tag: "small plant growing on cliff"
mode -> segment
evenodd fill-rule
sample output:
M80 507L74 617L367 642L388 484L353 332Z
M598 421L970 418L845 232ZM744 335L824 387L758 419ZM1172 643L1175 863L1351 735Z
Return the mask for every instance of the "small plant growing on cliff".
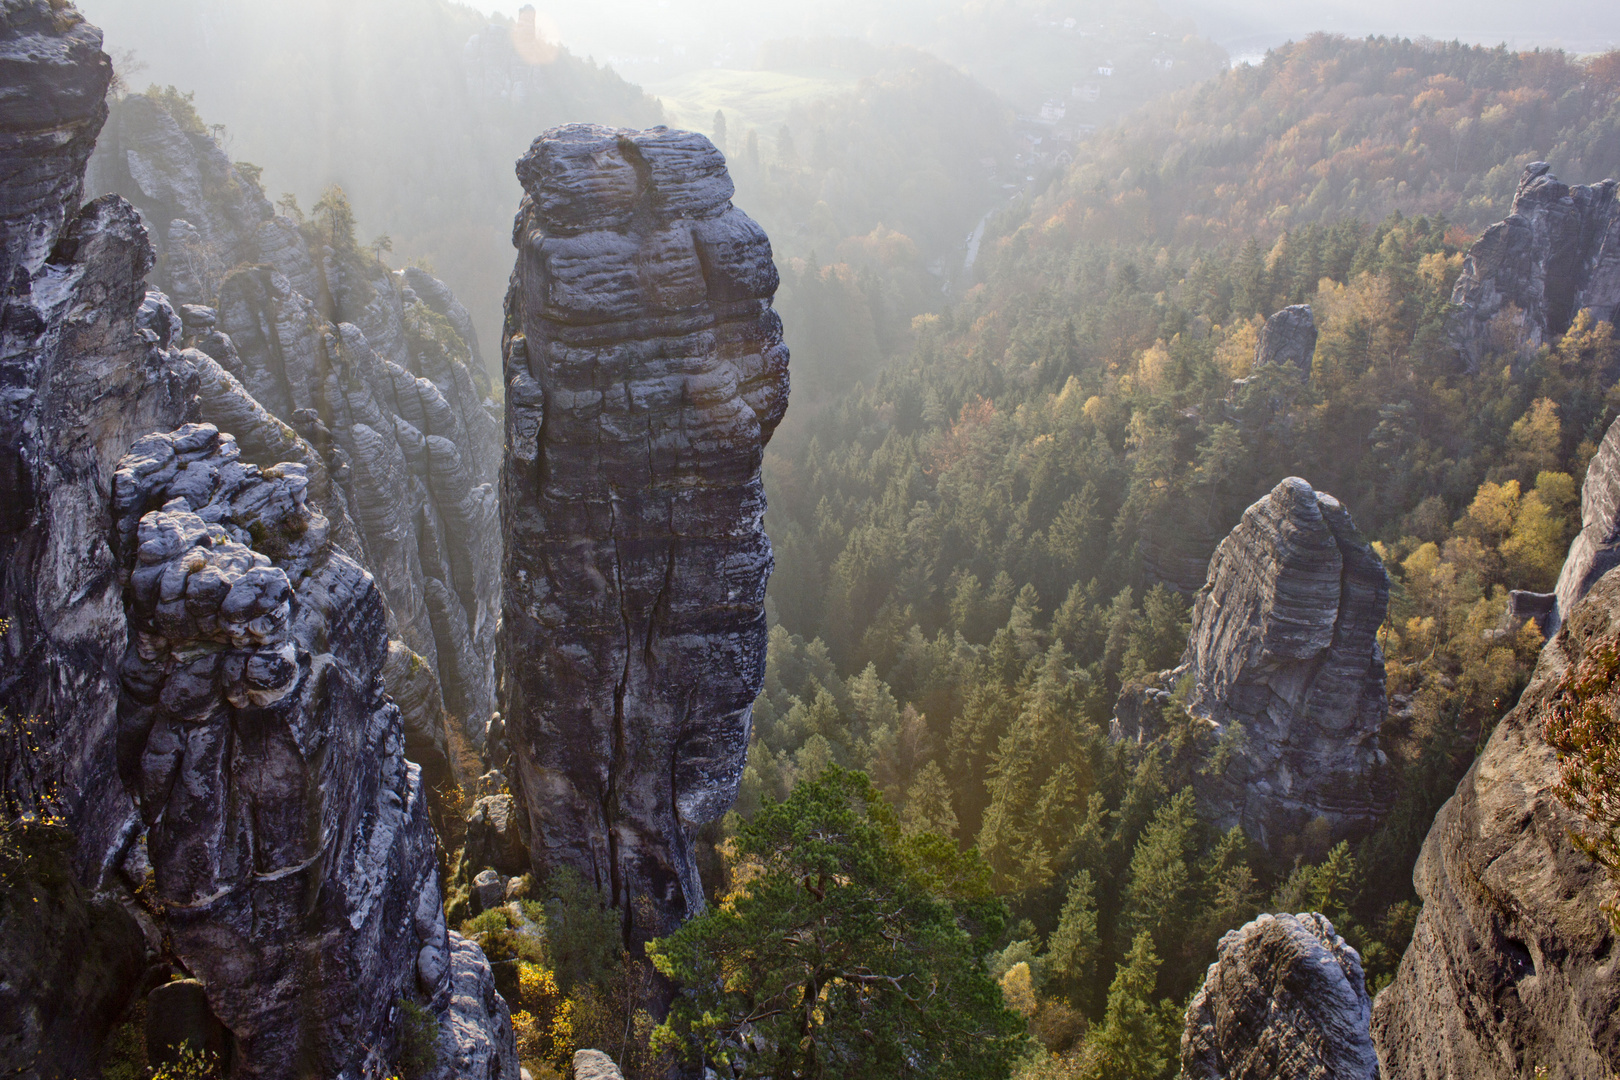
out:
M419 1080L432 1074L437 1069L439 1028L437 1019L430 1009L407 999L399 1001L400 1011L399 1044L396 1063L402 1080Z
M1620 885L1620 686L1615 685L1620 669L1620 637L1612 637L1593 645L1579 663L1566 673L1557 690L1543 731L1547 740L1560 754L1560 779L1554 792L1565 804L1582 814L1596 829L1570 832L1573 844L1605 868L1613 881ZM1611 923L1620 931L1620 901L1611 900L1604 906Z

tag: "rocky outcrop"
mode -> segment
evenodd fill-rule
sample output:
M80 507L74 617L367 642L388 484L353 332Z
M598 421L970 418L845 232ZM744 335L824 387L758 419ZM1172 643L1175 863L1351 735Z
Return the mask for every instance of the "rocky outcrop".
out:
M1217 550L1193 607L1191 635L1180 665L1150 688L1132 688L1114 717L1115 738L1150 738L1155 732L1141 728L1145 695L1161 706L1170 702L1171 688L1185 688L1182 704L1209 727L1208 736L1225 754L1225 767L1200 776L1195 784L1205 813L1221 830L1240 824L1249 837L1271 850L1320 818L1339 837L1366 829L1383 813L1386 795L1377 735L1387 713L1383 654L1375 636L1387 609L1389 581L1380 560L1358 533L1347 511L1331 496L1313 490L1303 479L1288 478L1250 508Z
M8 816L55 809L76 836L75 866L85 885L94 888L122 851L134 813L114 766L117 665L127 640L117 562L111 547L110 487L117 461L141 434L183 422L195 396L196 372L171 347L169 324L143 319L144 277L155 257L136 210L114 196L79 205L84 163L105 112L102 102L112 72L99 36L71 7L42 0L4 0L0 22L0 95L7 103L0 125L0 221L6 261L0 324L0 555L0 617L6 622L0 708L9 723L29 720L31 737L0 741L0 802Z
M0 166L28 184L0 189L0 219L11 264L0 315L0 563L4 653L0 666L0 813L7 820L60 816L60 839L72 848L46 881L30 857L19 889L10 866L1 918L32 957L7 964L0 985L0 1054L20 1076L92 1074L101 1038L149 970L195 976L158 996L149 1012L158 1044L180 1028L208 1029L227 1050L232 1075L380 1075L397 1043L402 998L427 1001L442 1031L463 1031L483 1071L438 1070L438 1077L516 1078L511 1030L482 954L447 932L419 770L404 759L404 721L383 690L387 611L374 579L334 543L327 521L308 501L323 474L337 482L331 459L256 406L232 373L203 353L179 349L187 327L164 296L145 287L156 256L138 211L115 194L75 205L110 70L95 31L61 0L3 0L1 82L12 99ZM247 463L230 437L192 420L204 401L243 422L263 455L288 450L278 464ZM186 311L198 338L220 337L203 311ZM0 862L13 857L8 827ZM75 172L49 179L44 166Z
M278 214L252 178L230 162L188 107L143 94L119 102L93 166L94 185L128 195L162 239L161 280L181 310L186 344L205 354L200 417L236 434L243 454L264 467L286 459L306 465L312 499L331 523L336 540L376 574L386 602L391 635L433 667L447 710L461 720L470 743L480 747L495 706L494 642L499 602L499 542L496 493L500 432L470 316L446 287L419 268L393 273L355 246L345 208L329 203L307 224Z
M1359 955L1335 931L1331 923L1318 913L1264 915L1221 938L1217 958L1189 1005L1181 1045L1182 1080L1376 1080L1379 1071L1369 1029L1371 1004Z
M1616 421L1609 429L1588 465L1582 489L1582 528L1572 542L1555 588L1556 602L1547 633L1555 632L1565 613L1570 612L1595 583L1620 562L1620 421Z
M573 1080L623 1080L622 1072L607 1054L596 1050L581 1050L576 1052L573 1061Z
M537 870L570 865L609 893L629 921L633 900L650 899L657 925L630 925L635 937L659 933L704 905L689 834L730 807L741 775L765 656L764 590L773 559L763 528L762 455L788 400L787 352L770 302L778 281L766 235L729 201L733 189L719 153L703 136L660 128L635 132L576 125L551 130L539 138L517 168L526 192L513 237L520 253L506 306L507 453L503 478L506 737L531 823L530 848Z
M1273 314L1267 321L1260 334L1254 363L1256 367L1266 363L1279 365L1292 364L1305 379L1310 375L1318 334L1311 307L1307 303L1287 307Z
M1579 311L1589 309L1598 321L1614 322L1616 305L1620 303L1620 216L1613 179L1585 187L1561 184L1545 162L1535 162L1524 169L1509 216L1486 230L1470 249L1451 299L1456 308L1450 324L1451 338L1470 370L1476 370L1493 345L1533 349L1567 331Z
M1410 1080L1508 1080L1542 1073L1552 1080L1608 1076L1620 1069L1620 980L1616 980L1615 932L1602 907L1615 893L1604 871L1571 844L1570 835L1587 827L1552 793L1559 776L1557 754L1544 740L1542 730L1566 674L1599 647L1620 638L1620 574L1609 573L1568 613L1562 628L1545 646L1529 684L1433 822L1413 875L1423 908L1395 980L1375 1001L1372 1030L1385 1075Z
M114 488L117 536L127 571L130 641L121 669L124 694L118 711L119 767L140 808L155 900L174 953L205 986L210 1007L233 1036L234 1076L279 1076L296 1059L318 1075L357 1077L387 1066L399 1000L420 994L444 1011L451 1003L453 949L442 912L434 843L420 770L404 758L404 724L380 677L389 650L381 595L372 576L330 542L327 521L307 504L308 476L296 463L263 468L243 462L233 439L210 425L191 425L138 441L119 467ZM510 1051L486 1075L516 1075Z

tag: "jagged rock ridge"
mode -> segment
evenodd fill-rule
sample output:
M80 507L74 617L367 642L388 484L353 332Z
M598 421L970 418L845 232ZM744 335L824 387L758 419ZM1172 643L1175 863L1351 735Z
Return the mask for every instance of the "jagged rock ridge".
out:
M1359 955L1336 932L1326 917L1316 913L1264 915L1221 938L1216 962L1209 967L1205 981L1188 1006L1181 1046L1182 1080L1376 1080L1379 1071L1369 1028L1371 1004Z
M1376 636L1387 609L1389 581L1380 560L1358 533L1347 511L1332 497L1291 476L1251 507L1217 550L1193 607L1191 635L1180 665L1159 678L1159 686L1127 691L1115 716L1114 733L1119 738L1151 737L1141 727L1148 703L1168 703L1173 688L1185 688L1183 703L1229 751L1224 770L1200 777L1196 784L1204 813L1221 829L1240 824L1247 835L1268 849L1320 818L1339 837L1370 827L1386 808L1378 732L1387 714L1383 655Z
M292 1060L320 1076L358 1077L386 1068L401 999L420 993L443 1011L451 1006L451 959L483 960L455 950L442 913L435 849L420 769L405 759L403 720L380 680L388 649L382 597L371 575L330 543L327 521L307 504L308 476L292 462L264 469L243 462L233 439L209 424L141 438L120 465L115 482L116 527L127 570L131 641L123 661L118 762L146 825L144 859L171 947L206 989L210 1006L233 1036L236 1076L278 1076ZM515 1052L506 1047L486 1076L515 1076ZM488 1034L511 1030L502 1006L481 1018Z
M87 145L96 136L110 69L97 32L61 0L4 0L0 30L2 92L31 102L8 111L0 163L31 186L0 188L0 220L10 265L0 326L4 468L0 468L0 613L7 621L0 705L8 717L28 717L34 738L0 740L5 815L60 813L73 837L73 886L43 899L123 910L123 920L79 920L96 939L42 982L28 966L58 955L10 956L4 990L4 1055L27 1075L80 1075L135 987L131 970L155 961L198 976L209 1007L229 1027L233 1076L378 1074L395 1046L400 997L424 998L441 1019L441 1077L516 1078L511 1029L482 954L446 931L419 771L403 757L404 728L380 681L387 652L383 602L374 579L332 543L326 521L307 499L316 482L292 435L279 436L294 460L262 469L241 460L233 440L194 420L208 378L226 398L238 393L206 356L178 349L183 322L164 298L145 287L156 257L138 212L117 195L76 206ZM56 1013L50 1026L31 1023L43 1001ZM34 155L42 144L76 150Z
M1375 1001L1372 1030L1385 1076L1414 1080L1510 1080L1544 1069L1549 1080L1608 1076L1620 1069L1620 991L1614 930L1601 906L1615 895L1604 871L1571 844L1570 834L1586 826L1552 792L1558 778L1557 756L1541 734L1565 673L1620 635L1620 574L1609 572L1567 615L1562 629L1546 644L1520 701L1501 722L1430 828L1413 877L1423 908L1395 980Z
M633 935L660 933L704 904L689 836L732 804L744 764L753 702L763 679L766 636L764 593L771 562L760 473L763 449L787 406L787 353L770 300L779 281L764 232L729 201L733 190L720 153L701 135L656 128L638 133L575 124L544 133L518 165L526 193L513 234L519 255L506 305L507 455L503 476L505 693L516 780L530 815L530 847L537 869L571 865L608 892L629 920L639 897L652 901L653 925L636 918Z
M1585 187L1561 184L1545 162L1535 162L1524 168L1508 218L1488 228L1471 247L1451 299L1457 307L1450 324L1451 338L1470 370L1476 370L1492 342L1510 334L1522 347L1533 349L1565 332L1581 310L1590 310L1598 321L1614 322L1616 305L1620 303L1620 221L1613 179Z
M391 273L341 232L279 215L252 178L233 166L199 122L144 94L119 101L91 172L95 186L127 195L162 238L159 277L182 313L186 343L206 354L200 416L236 433L243 453L261 466L294 459L309 469L311 497L331 521L336 539L377 574L386 600L392 636L424 659L442 686L442 704L461 719L471 743L480 746L495 705L494 642L499 600L498 468L499 428L471 318L445 285L418 268ZM436 690L423 697L412 727L428 732L441 699Z

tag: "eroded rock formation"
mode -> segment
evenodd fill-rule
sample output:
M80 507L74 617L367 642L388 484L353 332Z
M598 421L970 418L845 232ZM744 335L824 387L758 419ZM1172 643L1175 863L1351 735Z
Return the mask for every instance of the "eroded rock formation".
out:
M0 915L9 930L54 933L51 945L8 952L0 993L0 1057L19 1075L84 1075L149 964L155 976L191 974L185 991L226 1026L232 1076L381 1074L397 1042L401 997L430 1003L447 1046L438 1077L516 1078L512 1033L482 954L447 932L419 770L404 759L405 727L381 680L388 654L384 603L373 577L338 547L309 497L331 461L252 401L234 374L201 352L179 348L190 327L144 280L157 258L137 209L115 194L78 206L85 157L101 123L110 68L96 31L62 0L0 0L0 172L0 217L7 262L0 321L0 562L4 655L0 663L0 813L62 817L63 868L43 877L32 859L19 889ZM206 403L239 419L276 464L250 465L214 426L189 423ZM202 310L186 311L198 338L225 340Z
M388 645L382 596L370 574L331 544L326 519L307 504L304 468L288 462L266 469L243 462L233 439L211 425L192 425L139 440L119 467L115 483L116 529L128 574L130 644L123 660L118 762L144 822L153 893L174 951L205 986L210 1006L234 1037L236 1076L281 1076L292 1061L316 1075L356 1077L387 1066L400 1000L420 993L444 1010L453 1005L451 960L483 961L454 947L441 910L434 842L419 768L405 760L403 719L381 683ZM515 1077L515 1056L508 1045L485 1076ZM509 1018L491 1026L510 1040Z
M230 162L194 115L175 103L133 94L119 102L91 171L94 186L127 195L161 238L160 279L180 309L186 344L204 353L200 417L236 434L243 454L260 466L295 460L308 469L311 497L331 523L336 540L376 574L386 601L391 636L427 662L438 679L442 704L461 721L472 745L481 746L495 703L494 643L499 601L499 537L495 487L500 453L499 427L470 317L448 288L419 268L391 273L343 231L340 211L304 224L278 214L252 178Z
M1565 613L1570 612L1595 583L1620 562L1620 421L1616 421L1609 429L1588 466L1582 489L1582 528L1572 542L1555 589L1556 602L1548 626L1549 635L1556 630Z
M1143 697L1167 703L1172 689L1185 686L1184 707L1210 727L1209 738L1225 747L1226 767L1197 780L1198 793L1206 815L1221 829L1240 824L1249 837L1269 849L1321 818L1336 837L1369 827L1385 809L1378 733L1387 713L1383 654L1375 636L1387 610L1388 579L1380 560L1358 533L1346 509L1299 478L1288 478L1250 508L1217 550L1193 607L1191 635L1180 665L1150 688L1130 690L1115 715L1116 738L1142 738Z
M1330 921L1318 913L1264 915L1221 938L1216 962L1210 966L1205 981L1188 1006L1181 1046L1182 1080L1376 1080L1379 1071L1369 1028L1371 1004L1359 955L1335 931Z
M1620 304L1620 216L1613 179L1585 187L1561 184L1543 161L1525 167L1508 217L1486 230L1470 249L1451 301L1458 306L1450 325L1451 337L1470 370L1476 370L1493 341L1533 349L1566 331L1580 311L1590 309L1596 320L1614 322L1616 304Z
M1261 332L1256 351L1255 366L1267 363L1293 365L1306 379L1310 375L1318 334L1311 307L1306 303L1287 307L1271 315Z
M787 406L787 352L770 301L778 282L767 237L730 199L733 189L720 154L700 135L658 128L635 133L574 124L541 135L517 168L526 193L514 231L519 256L506 306L507 454L503 477L506 736L530 822L530 848L537 869L571 865L605 890L630 920L635 900L651 900L655 924L632 923L635 935L657 934L704 904L689 835L731 805L744 766L753 700L763 677L766 635L763 599L771 562L760 473L763 449Z
M1557 755L1541 734L1563 676L1599 646L1620 638L1620 574L1610 572L1567 614L1563 627L1545 646L1527 687L1438 815L1428 833L1413 878L1424 906L1394 982L1375 1001L1372 1029L1385 1076L1413 1080L1502 1080L1544 1074L1551 1080L1608 1076L1620 1069L1620 992L1614 931L1601 906L1615 894L1604 872L1569 841L1585 825L1552 794L1558 775Z

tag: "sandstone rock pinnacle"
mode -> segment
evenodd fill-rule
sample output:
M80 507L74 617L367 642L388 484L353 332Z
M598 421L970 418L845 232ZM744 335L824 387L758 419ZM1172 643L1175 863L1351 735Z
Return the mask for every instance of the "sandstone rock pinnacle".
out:
M787 406L787 355L771 300L779 281L765 233L729 201L733 191L721 154L701 135L660 128L636 132L573 124L544 133L517 166L526 192L514 229L518 258L505 310L506 454L503 476L505 705L516 780L531 819L531 853L537 869L571 866L614 897L636 936L660 933L704 904L689 838L696 825L721 815L732 803L745 761L753 702L763 679L766 638L764 595L773 557L763 526L762 451ZM632 906L650 898L654 925L641 923Z

